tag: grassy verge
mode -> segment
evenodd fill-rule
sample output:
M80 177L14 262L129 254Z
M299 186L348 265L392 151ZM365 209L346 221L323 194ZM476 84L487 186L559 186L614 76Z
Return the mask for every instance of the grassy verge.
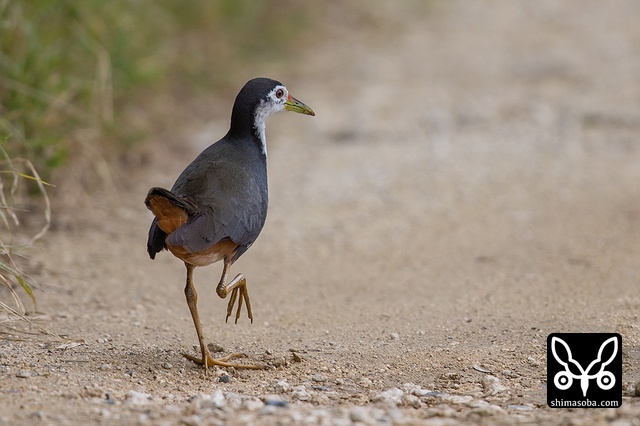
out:
M238 68L249 62L281 60L308 23L313 12L293 0L195 0L187 2L176 0L0 0L0 140L12 157L30 158L46 180L52 171L63 167L82 167L88 156L76 155L78 151L99 152L98 157L122 151L143 138L151 127L163 118L147 118L151 111L164 109L156 103L166 103L215 90L231 82Z
M50 224L50 205L45 186L45 182L41 180L36 170L30 161L23 159L10 159L5 151L0 147L0 227L2 231L0 239L0 291L0 296L8 296L0 299L0 334L10 334L15 330L12 326L16 320L21 320L39 332L50 333L36 324L26 315L28 311L23 301L24 296L29 296L35 312L36 300L33 292L34 282L30 277L20 266L19 260L23 260L24 251L32 245L46 233ZM40 225L30 229L34 230L26 239L24 234L17 238L15 230L21 226L20 215L31 214L40 215ZM27 211L21 208L27 198L30 204L36 204L40 207L39 211ZM37 191L39 198L34 195ZM22 297L19 292L24 293Z

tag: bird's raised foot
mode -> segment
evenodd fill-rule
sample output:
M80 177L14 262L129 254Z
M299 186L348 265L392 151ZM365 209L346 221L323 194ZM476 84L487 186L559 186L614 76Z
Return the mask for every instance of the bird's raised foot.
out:
M238 304L235 317L235 323L237 323L240 316L243 303L246 303L247 309L247 316L253 324L253 318L250 300L248 293L245 277L241 274L239 274L226 286L221 282L216 290L219 296L223 298L230 292L230 299L227 308L227 314L225 320L226 323L232 312L237 299Z
M217 366L224 367L230 367L238 369L252 369L254 370L265 369L265 366L260 365L244 364L229 363L228 361L235 358L246 357L246 354L242 353L233 353L224 357L220 358L214 358L209 355L206 356L206 366L202 357L196 357L189 354L183 353L182 355L187 359L197 364L205 366L205 372L207 372L207 367Z

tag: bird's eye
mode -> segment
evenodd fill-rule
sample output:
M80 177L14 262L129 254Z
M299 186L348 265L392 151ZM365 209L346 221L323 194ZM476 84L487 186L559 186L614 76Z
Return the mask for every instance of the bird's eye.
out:
M284 90L282 89L278 89L275 94L278 99L282 98L284 94Z

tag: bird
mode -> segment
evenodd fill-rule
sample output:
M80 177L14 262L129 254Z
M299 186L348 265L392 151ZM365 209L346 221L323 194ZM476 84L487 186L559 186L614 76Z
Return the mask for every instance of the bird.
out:
M253 323L253 317L246 279L241 273L229 281L230 269L234 262L248 250L257 239L265 223L268 205L266 121L271 114L284 110L314 116L312 109L289 94L288 90L280 81L261 77L249 80L239 92L233 105L229 129L225 136L202 151L180 174L170 190L152 186L145 199L145 205L154 215L148 234L147 250L152 261L162 250L167 250L184 262L186 273L185 298L194 323L202 357L182 353L185 358L204 366L206 376L208 367L214 366L258 369L262 366L231 363L230 360L245 355L236 353L217 359L213 358L206 344L197 306L197 294L193 280L193 268L206 266L219 261L223 262L222 273L215 292L223 299L230 295L225 322L230 318L237 300L235 323L240 318L242 305L246 304L247 316Z

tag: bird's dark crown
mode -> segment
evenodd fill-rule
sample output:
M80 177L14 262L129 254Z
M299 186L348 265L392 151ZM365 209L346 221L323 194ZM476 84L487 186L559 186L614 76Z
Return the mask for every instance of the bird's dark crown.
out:
M255 134L253 126L254 124L254 117L256 110L260 104L261 100L265 99L270 92L277 86L284 86L279 82L270 78L259 77L248 81L243 87L236 97L232 112L229 134L237 137L241 137Z

